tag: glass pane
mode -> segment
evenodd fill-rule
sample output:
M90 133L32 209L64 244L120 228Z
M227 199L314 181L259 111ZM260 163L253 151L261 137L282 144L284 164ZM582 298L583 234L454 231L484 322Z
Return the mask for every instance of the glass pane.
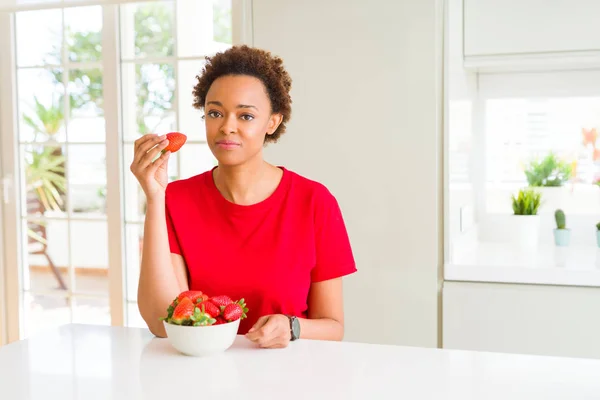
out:
M23 215L43 215L51 217L64 217L66 198L67 182L65 177L66 169L66 160L63 147L28 145L21 145L21 165L25 182L23 186L25 190L22 207Z
M64 10L65 26L65 33L69 60L73 62L93 62L101 60L102 46L102 9L99 5L89 7L77 7L67 8Z
M69 299L65 297L55 297L35 295L25 291L24 296L24 338L29 337L71 322L71 309Z
M69 72L70 115L67 132L69 142L105 142L105 123L103 105L103 99L102 72L99 68L90 70L73 70Z
M69 263L67 246L65 245L68 241L68 224L66 220L48 220L44 221L30 219L32 220L23 220L23 242L25 246L25 253L23 258L26 266L23 276L23 290L42 291L65 290L70 287L68 268Z
M107 222L101 221L71 221L71 231L70 246L73 263L75 270L75 290L80 293L108 294L109 290L108 271L108 235Z
M106 185L106 149L104 145L83 144L81 145L68 145L69 183L75 185Z
M20 66L39 66L47 64L61 64L62 34L62 11L58 9L54 10L48 10L21 12L16 13L16 46L17 64Z
M177 5L177 42L178 56L183 57L189 57L213 54L231 47L232 37L231 0L178 0Z
M89 118L93 118L103 114L103 78L101 69L74 69L69 72L69 86L68 90L70 97L70 114L71 118L81 118L85 117ZM69 137L70 141L74 141L73 137ZM68 134L71 135L71 130Z
M192 60L190 61L179 61L179 81L178 101L179 123L179 131L186 134L189 140L200 141L198 140L206 141L205 123L202 119L203 111L193 107L193 99L192 90L197 82L196 76L201 74L205 64L204 60Z
M18 71L18 94L20 119L19 128L20 141L27 142L65 141L64 117L65 113L64 94L64 87L62 83L63 75L62 69L29 69Z
M137 301L137 289L139 277L141 257L143 245L143 224L127 224L125 232L126 236L126 299L133 302Z
M173 108L175 84L175 77L173 65L167 64L150 64L138 65L127 63L122 66L123 116L124 138L132 140L137 139L140 134L151 133L167 133L174 130L176 126L175 115Z
M232 0L212 0L213 8L213 39L215 43L221 44L232 45Z
M70 195L72 207L72 212L79 217L83 216L83 215L96 218L105 216L106 212L106 186L102 185L71 185L70 188L71 191Z
M217 162L207 144L187 144L179 150L180 155L181 168L181 180L209 170L215 166Z
M128 222L136 222L143 221L146 209L146 197L138 181L129 168L133 160L134 155L133 144L126 144L124 147L124 176L125 198L125 217ZM168 168L168 174L171 180L177 179L177 161L179 152L170 156Z
M126 326L130 327L147 328L147 324L146 323L141 316L139 310L137 302L127 302L127 321Z
M173 56L174 42L173 34L174 16L174 2L153 2L121 5L121 43L122 59L128 59L150 57Z
M73 300L73 323L89 324L94 325L105 325L110 326L111 322L109 302L108 298L85 298L75 297Z

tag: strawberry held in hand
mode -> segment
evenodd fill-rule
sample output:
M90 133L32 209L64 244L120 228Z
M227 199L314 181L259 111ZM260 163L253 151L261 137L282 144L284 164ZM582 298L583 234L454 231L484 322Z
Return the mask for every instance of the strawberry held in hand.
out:
M166 139L170 142L162 151L163 153L168 151L172 153L177 152L185 143L188 137L184 134L179 132L171 132L166 135Z

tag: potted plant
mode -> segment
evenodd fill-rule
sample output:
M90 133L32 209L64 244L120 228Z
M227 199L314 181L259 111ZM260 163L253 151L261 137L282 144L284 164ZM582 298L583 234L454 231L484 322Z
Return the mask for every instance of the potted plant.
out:
M556 229L554 229L554 238L556 246L568 246L570 242L570 229L566 229L566 218L564 213L561 209L557 209L555 212Z
M597 236L597 244L600 249L600 223L599 221L596 225L597 230L596 234Z
M572 170L572 166L566 162L559 159L554 153L550 152L542 161L536 160L531 161L528 167L525 171L526 178L530 187L561 187L571 178Z
M533 189L528 188L526 189L521 189L516 197L512 195L513 222L512 229L513 232L512 237L514 242L520 247L532 248L537 246L539 239L539 228L540 222L538 212L541 202L541 194Z
M552 151L541 160L537 159L532 160L524 171L529 187L536 188L543 194L545 200L542 208L553 209L566 207L569 200L569 193L564 186L571 178L573 174L573 167L569 162L559 159Z

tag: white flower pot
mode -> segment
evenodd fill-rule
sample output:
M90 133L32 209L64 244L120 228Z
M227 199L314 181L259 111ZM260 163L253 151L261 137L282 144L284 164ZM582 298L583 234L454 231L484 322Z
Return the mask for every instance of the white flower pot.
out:
M523 249L532 250L537 249L539 241L540 219L539 215L513 215L510 221L512 241L515 245L515 246Z

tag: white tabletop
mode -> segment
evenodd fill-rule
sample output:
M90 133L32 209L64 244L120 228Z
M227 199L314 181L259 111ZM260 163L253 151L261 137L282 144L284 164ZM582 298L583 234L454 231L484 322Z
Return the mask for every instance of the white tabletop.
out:
M293 343L286 349L268 350L256 348L243 337L239 336L233 347L224 353L208 358L196 358L181 355L174 350L166 339L155 338L145 329L73 325L69 325L26 340L0 347L0 398L4 400L37 399L53 400L90 399L262 399L441 399L445 400L494 399L600 399L600 360L575 359L487 353L339 342L326 342L301 340Z

